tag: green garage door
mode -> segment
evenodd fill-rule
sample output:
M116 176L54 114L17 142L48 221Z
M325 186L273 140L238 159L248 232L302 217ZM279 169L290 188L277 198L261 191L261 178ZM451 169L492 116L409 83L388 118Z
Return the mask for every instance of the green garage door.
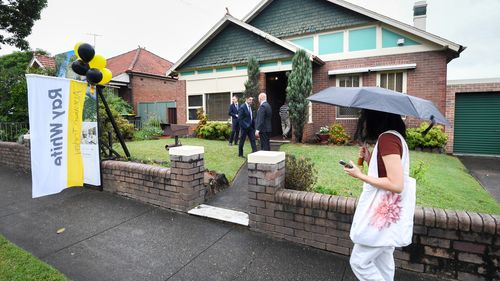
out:
M496 155L500 155L500 92L491 92L487 93L456 93L454 139L454 153L463 154L473 154Z

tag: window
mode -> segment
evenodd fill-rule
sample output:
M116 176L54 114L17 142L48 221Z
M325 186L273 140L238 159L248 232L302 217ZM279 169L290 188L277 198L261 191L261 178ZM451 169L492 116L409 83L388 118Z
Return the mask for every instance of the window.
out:
M206 94L205 99L206 97L206 113L209 121L227 121L229 117L228 114L228 107L231 101L230 93L226 92L227 93L220 93Z
M361 84L361 79L360 75L351 75L349 76L341 76L337 77L337 87L360 87L362 83ZM337 109L337 118L357 118L359 114L359 109L355 108L344 107L338 106Z
M378 83L377 83L380 87L392 90L403 93L406 93L406 72L400 72L389 72L379 73L378 76Z
M197 115L197 111L198 109L203 107L203 96L201 95L192 95L188 96L188 120L198 120Z
M337 33L327 34L319 36L319 55L342 53L343 51L344 40L343 42L344 33L343 32L339 32Z
M312 52L314 49L314 40L312 36L308 37L307 37L295 39L290 40L292 43L304 49L308 50Z
M349 31L349 51L357 51L375 49L376 47L376 27L370 27L369 28L357 29Z

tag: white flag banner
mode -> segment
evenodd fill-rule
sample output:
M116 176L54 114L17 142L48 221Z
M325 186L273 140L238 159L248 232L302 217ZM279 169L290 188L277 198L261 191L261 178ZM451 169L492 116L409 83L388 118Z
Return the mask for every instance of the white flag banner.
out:
M31 150L32 190L32 198L58 193L66 188L76 186L83 186L83 165L80 146L83 107L87 85L83 82L61 78L36 75L26 75L28 87L28 98Z

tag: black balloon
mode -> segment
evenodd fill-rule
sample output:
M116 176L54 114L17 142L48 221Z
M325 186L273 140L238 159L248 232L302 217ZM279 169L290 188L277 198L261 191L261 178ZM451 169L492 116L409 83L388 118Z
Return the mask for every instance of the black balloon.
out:
M88 82L92 84L97 84L102 80L103 76L100 70L96 68L91 68L91 69L87 71L86 76Z
M73 71L77 74L83 76L85 76L87 72L89 69L89 64L79 59L75 61L74 61L71 66Z
M91 45L87 43L84 43L80 45L78 49L78 54L80 58L84 61L88 63L89 62L92 60L95 54L95 50L94 49Z

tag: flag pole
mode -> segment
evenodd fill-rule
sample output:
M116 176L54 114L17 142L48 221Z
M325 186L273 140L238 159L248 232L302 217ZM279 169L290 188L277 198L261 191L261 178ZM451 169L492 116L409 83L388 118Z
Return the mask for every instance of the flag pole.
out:
M98 141L98 145L99 165L99 169L100 183L99 190L103 192L103 178L102 167L101 148L101 141L102 129L100 125L101 124L100 120L99 103L99 98L97 94L95 95L96 103L96 113L97 121ZM90 85L91 89L95 86ZM99 91L101 90L96 90Z
M120 142L122 148L125 154L128 158L130 158L130 154L123 137L113 117L105 98L102 92L103 87L105 86L97 85L97 93L101 99L105 108L108 117Z

